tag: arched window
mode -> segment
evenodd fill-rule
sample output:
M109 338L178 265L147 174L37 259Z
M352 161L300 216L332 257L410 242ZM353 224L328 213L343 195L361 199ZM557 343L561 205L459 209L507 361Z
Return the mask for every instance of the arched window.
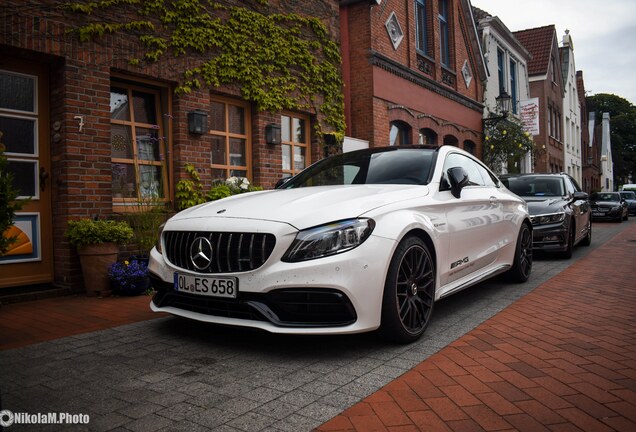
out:
M457 138L455 136L451 135L447 135L445 136L444 137L443 144L446 145L450 145L458 147L459 146L459 142Z
M391 121L390 124L390 145L411 145L411 127L406 123L402 121Z
M468 152L474 155L475 155L476 148L476 144L473 141L469 140L465 140L463 144L463 148Z
M419 144L426 145L437 145L438 141L438 136L436 132L429 128L422 128L419 132Z

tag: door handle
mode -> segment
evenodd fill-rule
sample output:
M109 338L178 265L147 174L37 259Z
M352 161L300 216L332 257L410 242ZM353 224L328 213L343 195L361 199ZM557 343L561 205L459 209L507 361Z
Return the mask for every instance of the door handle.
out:
M40 190L43 192L46 186L46 182L49 176L49 174L45 169L44 167L40 167L39 172L39 176Z

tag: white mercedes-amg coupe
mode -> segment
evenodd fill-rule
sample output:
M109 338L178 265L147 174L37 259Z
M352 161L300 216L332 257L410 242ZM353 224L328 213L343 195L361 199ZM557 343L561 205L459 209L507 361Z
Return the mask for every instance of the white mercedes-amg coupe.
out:
M155 293L151 303L152 310L212 323L259 328L273 333L340 334L379 330L385 337L398 342L412 342L422 335L430 321L435 301L503 272L508 272L512 279L524 283L529 277L532 265L532 227L525 202L505 188L491 171L472 155L453 146L431 147L381 147L347 153L320 160L273 190L241 194L187 209L170 218L163 228L158 246L152 250L149 268Z

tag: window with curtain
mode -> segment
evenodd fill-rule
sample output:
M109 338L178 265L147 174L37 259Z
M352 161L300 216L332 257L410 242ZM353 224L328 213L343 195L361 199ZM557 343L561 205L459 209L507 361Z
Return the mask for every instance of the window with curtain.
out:
M251 145L249 129L250 115L249 105L242 101L222 98L212 97L210 112L210 128L209 132L212 138L211 151L211 157L212 179L217 180L224 180L230 177L245 177L251 180L250 162L251 158Z
M110 93L112 182L113 204L118 205L132 204L165 199L168 186L166 161L167 145L160 109L161 105L160 92L154 89L120 82L112 82Z
M400 121L391 121L390 124L390 141L389 145L393 146L396 145L410 145L411 143L410 134L411 136L411 127L407 123Z
M437 145L438 139L438 134L430 128L423 128L419 130L419 144L424 145Z
M298 114L285 114L281 116L281 127L282 171L284 177L292 176L301 171L309 165L311 161L309 125L309 118Z

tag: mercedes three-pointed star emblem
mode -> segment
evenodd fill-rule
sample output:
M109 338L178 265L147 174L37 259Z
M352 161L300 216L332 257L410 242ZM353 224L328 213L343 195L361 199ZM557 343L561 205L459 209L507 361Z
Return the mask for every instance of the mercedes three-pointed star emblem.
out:
M192 263L196 269L201 270L207 269L211 263L212 259L212 247L210 242L207 238L203 237L197 237L192 243L190 250L190 258Z

